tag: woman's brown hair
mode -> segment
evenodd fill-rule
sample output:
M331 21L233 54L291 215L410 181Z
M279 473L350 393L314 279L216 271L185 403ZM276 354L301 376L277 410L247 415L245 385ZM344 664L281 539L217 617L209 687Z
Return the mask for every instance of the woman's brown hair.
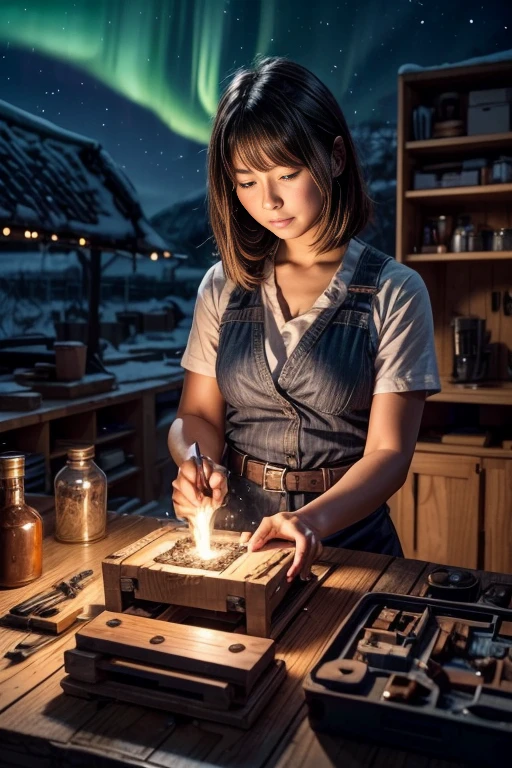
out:
M307 168L322 193L323 205L318 219L319 233L314 245L318 253L325 253L346 243L365 228L371 213L371 207L352 138L341 109L329 89L312 73L300 65L279 57L269 57L259 60L253 69L242 69L237 72L221 98L213 126L208 155L208 193L210 222L227 277L246 289L253 289L262 281L264 261L274 250L279 238L252 218L238 201L233 161L234 151L252 168L264 172L274 166L294 167L299 164ZM342 136L346 156L344 169L338 178L332 179L330 162L334 141L337 136Z

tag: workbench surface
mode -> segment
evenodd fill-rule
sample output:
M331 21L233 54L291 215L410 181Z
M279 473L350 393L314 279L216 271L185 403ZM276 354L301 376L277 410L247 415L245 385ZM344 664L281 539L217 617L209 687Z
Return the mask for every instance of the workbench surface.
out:
M57 766L166 766L195 768L199 765L290 768L340 766L347 768L438 768L459 765L408 752L317 734L309 727L302 688L303 678L322 654L334 630L366 591L384 591L405 594L424 594L426 576L434 564L346 550L327 549L322 556L337 566L312 596L277 641L277 657L286 660L287 676L278 692L249 731L173 715L169 713L118 703L88 701L63 694L61 687L64 650L75 646L74 629L21 663L13 664L2 656L24 636L20 631L0 628L0 765L53 768ZM84 568L94 568L95 578L86 589L87 605L104 604L100 560L159 527L159 520L131 516L112 518L107 538L87 547L57 543L50 535L45 538L43 577L33 585L13 590L0 590L0 615L6 613L10 606ZM510 576L480 573L484 587L491 580L510 580Z

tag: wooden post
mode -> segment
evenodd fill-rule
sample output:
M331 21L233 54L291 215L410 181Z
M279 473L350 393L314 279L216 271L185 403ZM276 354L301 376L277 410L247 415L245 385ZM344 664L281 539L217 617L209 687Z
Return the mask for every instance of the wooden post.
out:
M90 253L89 292L88 336L88 344L87 359L88 365L99 353L99 333L100 329L99 316L101 276L101 257L102 253L99 248L91 248Z

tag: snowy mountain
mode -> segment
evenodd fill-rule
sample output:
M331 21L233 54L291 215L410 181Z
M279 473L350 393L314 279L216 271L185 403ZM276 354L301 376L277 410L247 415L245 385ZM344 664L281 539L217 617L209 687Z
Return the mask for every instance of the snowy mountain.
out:
M206 196L205 189L168 207L151 217L151 223L154 228L169 244L173 252L185 254L189 257L188 265L192 266L208 268L215 258L214 253L215 249L208 223Z

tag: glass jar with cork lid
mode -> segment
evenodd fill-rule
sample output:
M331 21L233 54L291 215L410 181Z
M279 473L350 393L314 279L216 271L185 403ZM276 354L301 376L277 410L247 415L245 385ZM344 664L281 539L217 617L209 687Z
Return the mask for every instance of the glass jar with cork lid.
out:
M43 532L42 519L37 511L25 503L24 492L25 456L17 454L2 454L0 458L0 587L19 587L40 577L42 572L42 546Z
M107 482L105 473L93 462L95 453L94 446L89 445L67 449L67 464L57 474L54 481L55 493L55 539L65 543L79 543L86 544L104 538L106 534Z

